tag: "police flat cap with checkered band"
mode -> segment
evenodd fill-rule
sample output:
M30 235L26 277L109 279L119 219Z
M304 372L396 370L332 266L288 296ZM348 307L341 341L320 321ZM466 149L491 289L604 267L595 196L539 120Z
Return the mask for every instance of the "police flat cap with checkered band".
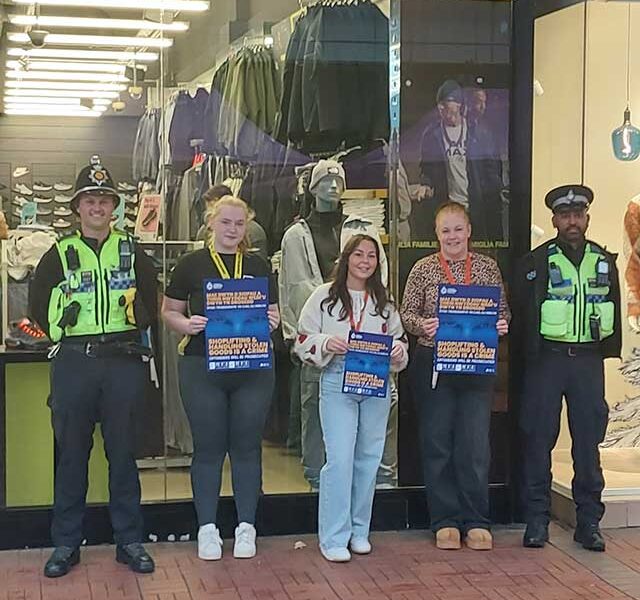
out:
M545 198L545 203L547 207L555 213L561 210L581 208L588 208L593 201L594 196L593 192L589 187L578 184L566 185L557 187L548 192Z

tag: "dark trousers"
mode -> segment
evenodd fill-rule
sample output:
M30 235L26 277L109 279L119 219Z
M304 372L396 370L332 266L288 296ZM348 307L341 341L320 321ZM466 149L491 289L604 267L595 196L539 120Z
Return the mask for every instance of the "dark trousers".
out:
M83 539L82 525L88 484L88 461L92 447L95 424L101 422L105 452L109 465L109 507L115 542L120 545L141 541L143 524L140 506L140 486L134 454L135 444L135 411L142 401L145 389L145 366L138 357L109 357L93 358L63 345L53 360L51 368L51 394L49 400L56 443L57 457L55 476L55 492L51 533L54 546L78 547Z
M576 357L569 355L567 350L562 351L545 348L538 359L528 365L520 416L520 428L523 436L524 450L524 480L526 504L526 519L528 523L548 523L550 518L551 454L559 435L562 398L566 397L574 468L572 491L577 510L577 523L585 525L598 523L605 511L600 497L604 486L598 445L604 440L608 417L608 408L604 396L604 376L603 361L598 351L587 352L578 350Z
M228 452L230 458L234 496L239 522L255 523L255 516L262 483L262 434L274 384L274 370L259 370L232 372L207 372L204 356L183 356L179 360L180 390L185 409L191 426L194 448L191 470L191 479L194 500L199 526L216 522L217 508L221 485L224 460Z
M432 389L433 352L431 348L418 345L414 354L409 372L414 400L417 404L420 421L422 457L427 498L431 520L431 528L435 532L444 527L458 527L463 533L474 528L488 529L490 524L489 511L488 478L490 459L489 431L495 378L491 376L451 375L439 375L436 388Z

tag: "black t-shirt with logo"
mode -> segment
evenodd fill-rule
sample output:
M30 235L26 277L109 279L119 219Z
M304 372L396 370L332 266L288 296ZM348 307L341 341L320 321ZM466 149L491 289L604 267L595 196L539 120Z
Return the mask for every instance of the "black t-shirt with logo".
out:
M204 302L203 281L207 279L221 279L220 274L212 260L209 250L205 248L188 254L178 262L171 275L170 283L165 292L167 297L188 302L189 314L196 315L204 315ZM269 264L256 254L244 255L243 262L243 278L267 277L269 282L269 304L276 304L278 300L278 291L276 278L271 271ZM205 337L204 332L191 338L184 350L184 355L205 355ZM225 254L219 253L229 273L234 274L235 254Z

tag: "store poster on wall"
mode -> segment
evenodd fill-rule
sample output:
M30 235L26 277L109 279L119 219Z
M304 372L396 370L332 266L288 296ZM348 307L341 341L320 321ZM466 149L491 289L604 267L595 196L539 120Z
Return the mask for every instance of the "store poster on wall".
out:
M205 315L208 319L205 332L207 371L223 371L272 368L272 358L268 316L268 279L264 277L242 279L208 279L203 282L205 305Z
M162 203L160 195L153 194L140 197L139 206L135 227L135 235L142 241L156 241L158 237L159 226L161 217L161 211Z
M437 243L434 227L435 212L442 203L452 201L462 204L469 210L472 227L472 245L483 252L509 248L510 175L509 170L509 133L512 68L510 58L511 34L511 3L482 1L464 3L470 22L484 23L470 38L467 22L452 18L451 3L434 0L404 0L401 4L401 55L402 83L400 94L401 117L400 154L406 177L399 176L399 203L407 205L401 209L402 248L436 249ZM437 34L423 23L440 23ZM441 52L445 52L447 59L443 61Z
M496 374L498 351L498 333L496 328L500 299L500 288L496 286L475 286L443 284L439 289L437 309L439 324L435 339L434 370L438 373L454 373L474 375Z

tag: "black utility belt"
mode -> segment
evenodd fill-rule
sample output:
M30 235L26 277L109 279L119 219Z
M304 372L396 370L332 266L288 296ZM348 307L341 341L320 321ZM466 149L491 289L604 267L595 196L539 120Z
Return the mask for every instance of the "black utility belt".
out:
M595 354L600 354L600 343L589 342L580 344L563 343L543 342L543 350L571 357L582 356L592 356Z
M120 357L129 356L133 356L140 357L144 356L148 357L152 355L151 349L137 342L125 341L118 341L108 342L94 341L78 342L66 340L62 343L62 347L71 349L92 358Z

